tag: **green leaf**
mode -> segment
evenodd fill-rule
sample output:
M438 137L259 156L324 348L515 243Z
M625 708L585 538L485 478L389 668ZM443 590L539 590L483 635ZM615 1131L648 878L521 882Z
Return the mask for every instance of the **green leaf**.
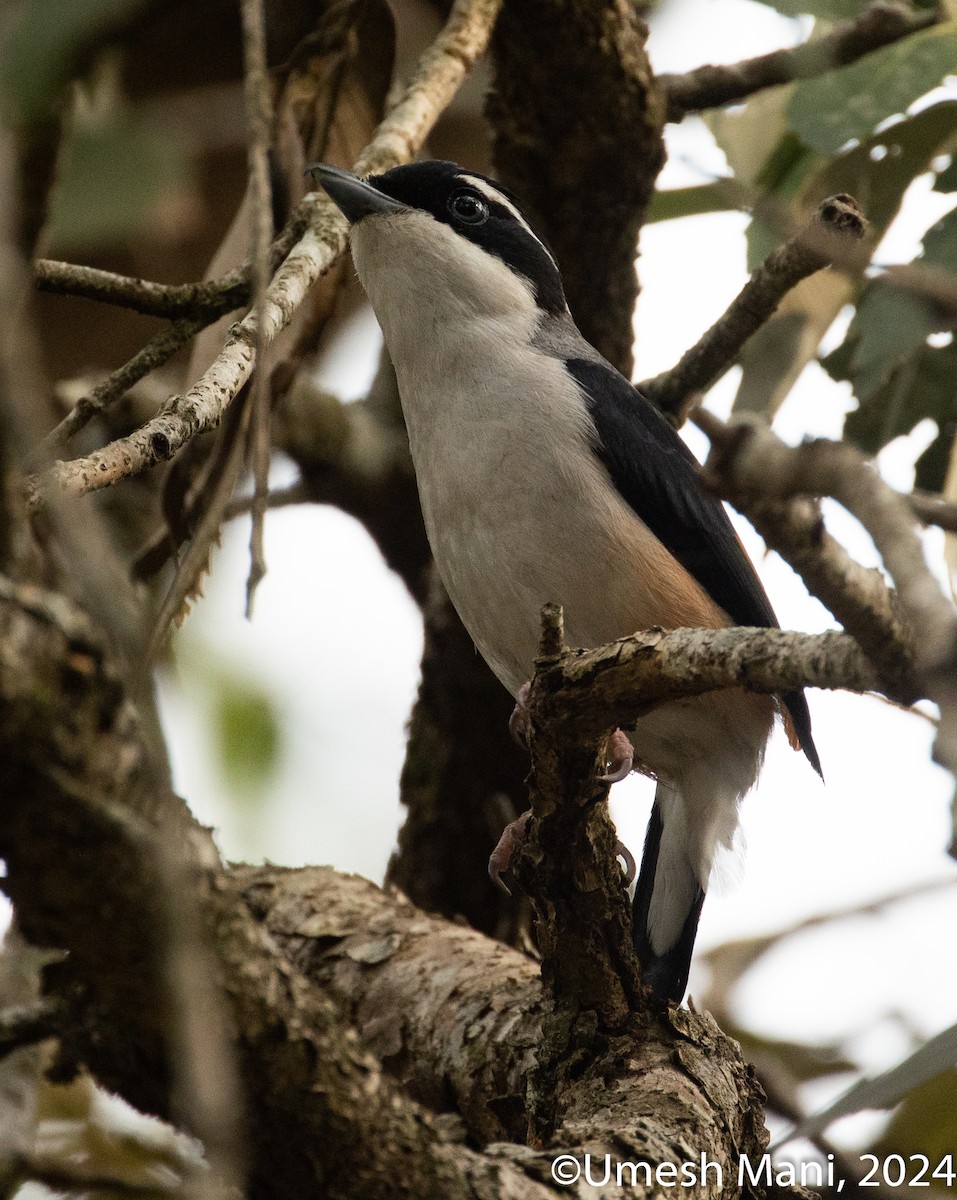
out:
M658 191L653 196L647 217L649 223L708 213L739 210L746 203L739 194L734 180L721 179L707 184Z
M799 1137L814 1138L840 1117L866 1110L884 1110L892 1108L915 1088L951 1069L957 1059L957 1024L941 1032L900 1063L877 1077L861 1080L833 1103L820 1112L805 1119L778 1144Z
M33 124L45 118L61 90L71 77L78 57L93 44L145 5L145 0L22 0L8 9L0 29L0 103L16 124Z
M954 1098L957 1094L957 1070L949 1070L942 1073L915 1088L905 1099L884 1131L875 1150L882 1159L890 1154L912 1155L926 1155L934 1165L947 1154L954 1154L957 1147L957 1109L954 1104Z
M258 790L272 775L279 759L281 740L279 720L271 697L253 682L229 675L216 680L216 689L212 698L212 719L216 735L216 745L225 779L237 788Z
M921 261L952 270L957 270L957 209L954 209L939 220L926 232L922 240L922 248Z
M853 348L850 364L855 393L862 402L873 396L886 381L891 372L918 348L923 346L938 324L930 308L917 296L882 280L871 285L866 289L847 334L847 341Z
M928 108L821 166L804 184L799 204L793 204L791 210L794 222L804 221L823 198L843 191L854 196L864 205L875 241L879 240L895 217L909 185L957 135L957 101L945 101ZM809 360L815 356L822 337L844 305L854 298L854 284L836 271L821 271L802 282L785 297L774 317L750 340L741 358L743 372L734 411L753 411L772 418ZM873 157L872 151L879 146L887 153ZM755 240L760 236L755 221Z
M867 55L854 64L796 83L787 111L790 126L807 145L824 153L834 153L850 140L867 138L883 120L904 112L917 100L938 85L957 64L957 35L953 21L914 34L892 45Z
M948 193L957 191L957 154L954 154L951 158L950 164L937 174L934 185L934 189L942 193Z
M811 15L827 19L838 20L852 19L860 14L868 5L867 0L761 0L784 16Z
M77 254L105 244L114 244L141 231L152 220L158 204L182 185L186 167L181 147L161 129L124 111L92 126L76 125L67 140L57 184L50 201L49 242L52 253Z
M938 436L918 462L917 485L931 491L942 491L947 468L948 453L957 420L957 397L952 383L957 373L957 343L942 348L923 346L890 373L883 385L868 398L860 401L858 409L850 414L845 421L844 436L868 453L875 454L894 438L907 434L922 420L929 417L938 425ZM846 366L847 350L843 346L823 363L838 378L838 371ZM843 356L844 362L835 361L838 354Z

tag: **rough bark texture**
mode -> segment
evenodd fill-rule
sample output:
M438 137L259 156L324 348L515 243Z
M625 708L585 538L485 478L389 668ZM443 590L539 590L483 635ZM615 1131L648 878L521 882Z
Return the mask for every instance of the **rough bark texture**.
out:
M555 1153L681 1162L705 1153L724 1168L725 1186L708 1181L687 1194L734 1196L738 1155L760 1153L764 1140L759 1090L736 1048L708 1018L620 1003L620 988L607 995L602 957L611 941L627 944L627 916L620 879L602 880L567 845L550 870L566 871L554 895L578 897L565 921L584 930L587 901L618 908L590 963L559 967L553 954L542 977L533 961L476 932L432 917L362 881L323 870L225 869L181 802L149 774L150 759L111 656L81 613L59 597L6 584L0 603L0 687L7 809L0 846L9 868L5 886L32 941L70 950L65 964L46 972L47 990L67 996L77 1017L64 1035L64 1051L138 1106L170 1113L168 1045L171 1014L153 947L163 945L154 928L162 906L164 839L176 847L197 895L219 966L247 1104L250 1195L266 1198L316 1192L333 1197L536 1197L554 1194L548 1171ZM575 808L565 821L593 826L596 808ZM607 832L600 832L596 862L611 863ZM524 1143L530 1133L544 1143L534 1150ZM631 964L632 996L640 1001Z
M537 226L550 241L563 274L569 305L586 338L627 376L633 363L631 321L638 290L634 264L638 235L664 156L662 137L664 104L645 52L646 30L634 5L622 0L599 5L587 0L513 0L503 8L494 36L495 88L487 105L494 132L494 161L500 177L528 203Z

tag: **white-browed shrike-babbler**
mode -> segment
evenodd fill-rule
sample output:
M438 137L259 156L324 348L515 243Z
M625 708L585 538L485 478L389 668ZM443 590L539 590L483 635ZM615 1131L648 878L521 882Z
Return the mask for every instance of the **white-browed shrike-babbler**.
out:
M777 626L770 603L721 503L701 490L694 457L662 415L580 335L567 307L560 273L549 247L532 229L514 196L493 181L449 162L428 161L398 167L366 181L328 165L309 168L350 222L354 265L379 321L396 372L428 538L445 588L482 656L514 697L532 674L539 641L541 608L548 602L562 604L568 643L590 648L650 627ZM636 760L659 781L634 900L635 943L646 982L664 999L679 1001L684 993L698 920L716 849L733 838L740 800L757 779L778 703L794 742L820 773L803 692L771 697L733 689L668 703L639 718L633 726Z

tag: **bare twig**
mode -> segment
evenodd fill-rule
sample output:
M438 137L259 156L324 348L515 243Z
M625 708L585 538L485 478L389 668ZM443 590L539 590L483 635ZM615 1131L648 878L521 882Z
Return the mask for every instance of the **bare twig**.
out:
M667 99L667 120L679 121L689 112L712 108L740 100L762 89L799 79L814 77L848 64L936 23L940 18L934 9L913 12L909 7L891 0L878 0L853 21L842 23L826 35L793 48L781 50L730 65L701 67L683 74L667 74L659 77Z
M58 463L42 476L31 481L31 504L40 503L48 492L77 495L111 485L174 456L190 439L215 426L249 377L254 364L257 323L253 313L231 328L224 349L199 381L182 397L173 397L155 417L137 431L84 458ZM487 44L501 0L456 0L445 28L421 60L418 71L395 108L382 120L372 141L354 165L359 174L383 171L413 156ZM268 344L291 318L313 283L346 248L346 223L330 200L312 192L304 202L310 215L308 228L277 272L267 292L261 328L264 343Z
M957 504L946 500L941 497L928 492L916 490L906 497L916 516L923 524L937 526L949 532L957 532Z
M269 249L272 236L272 199L269 168L272 121L272 106L268 74L263 0L241 0L248 137L248 168L253 230L251 258L253 265L253 311L255 318L255 355L258 368L253 375L249 442L253 467L253 493L250 544L250 564L246 592L246 617L251 618L256 588L266 573L264 551L264 525L267 500L271 443L270 428L271 403L265 359L266 343L264 328L266 292L269 282Z
M709 417L713 448L706 467L706 479L740 497L742 510L748 514L749 497L784 502L795 496L832 496L860 521L872 538L893 581L903 618L914 639L914 673L921 692L941 708L941 720L935 745L935 758L957 774L957 614L926 564L910 501L884 483L870 461L848 444L818 439L793 448L785 445L769 430L742 423L729 428Z
M39 466L49 461L79 431L148 374L165 364L207 324L214 318L181 318L159 332L125 364L102 380L88 395L81 398L59 424L44 437L31 456L31 465Z
M248 304L251 297L251 263L247 262L232 269L217 279L181 284L163 284L82 265L40 258L33 263L35 285L39 291L75 296L131 309L142 314L170 318L210 315L213 319ZM303 234L307 221L307 209L298 208L272 245L270 260L274 270Z
M882 689L902 704L911 704L921 693L915 674L912 638L894 596L880 570L865 568L855 561L825 527L818 502L808 497L794 497L785 500L771 499L758 492L737 489L716 464L709 462L703 473L704 483L744 512L770 548L779 552L801 576L811 593L821 600L859 644L879 672ZM730 427L705 409L697 409L691 418L717 446L730 436Z
M772 253L751 277L727 310L672 369L638 385L641 391L679 424L684 420L698 394L708 389L732 363L748 339L771 317L784 295L803 279L828 265L839 251L846 258L849 246L863 238L867 224L856 201L842 194L823 200L809 224Z

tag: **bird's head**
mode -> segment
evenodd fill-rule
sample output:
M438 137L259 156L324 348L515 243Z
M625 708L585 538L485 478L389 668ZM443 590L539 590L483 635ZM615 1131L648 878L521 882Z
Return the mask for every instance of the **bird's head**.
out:
M516 198L491 179L446 161L426 161L397 167L365 181L345 170L320 164L308 168L352 224L352 248L356 269L381 322L400 319L403 305L429 311L444 319L469 318L485 315L533 321L545 314L560 315L567 311L560 273L550 249L527 221Z

